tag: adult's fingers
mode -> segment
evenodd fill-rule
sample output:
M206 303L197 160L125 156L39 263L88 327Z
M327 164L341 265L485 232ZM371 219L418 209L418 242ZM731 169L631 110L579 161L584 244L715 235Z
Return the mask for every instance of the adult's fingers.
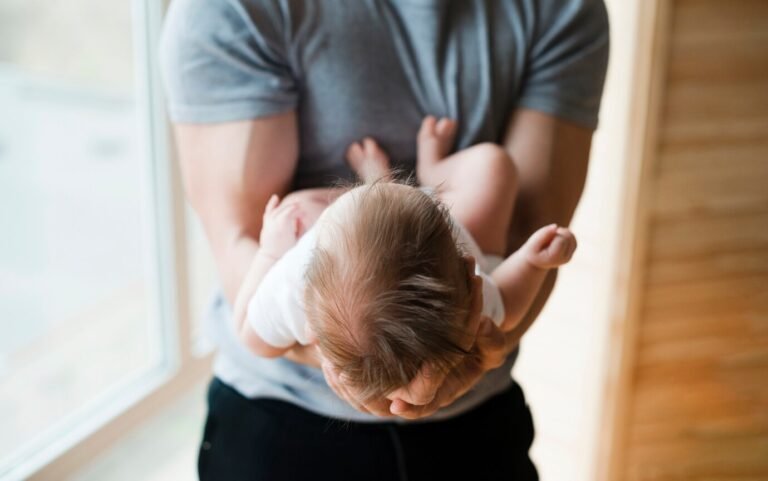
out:
M435 369L428 363L424 363L420 371L409 384L396 390L388 395L389 400L399 399L411 405L425 405L430 403L434 398L446 375L440 371Z
M462 396L475 385L485 372L482 363L478 357L474 356L467 356L464 361L453 371L453 375L448 377L434 401L438 408L444 407L450 405L457 399Z
M428 405L412 405L400 400L393 401L390 410L400 417L407 419L419 419L433 414L439 409L451 404L475 385L484 372L476 358L469 356L461 363L448 375L438 391L434 399Z
M474 321L481 315L483 302L482 291L482 278L475 273L476 262L473 256L464 257L469 278L471 292L470 293L471 297L468 315L468 321L467 325L472 326Z
M391 404L390 400L385 398L380 400L366 402L362 404L368 412L377 416L382 417L392 417L393 415L390 408Z
M434 369L429 363L425 363L419 373L408 385L393 392L388 397L393 400L393 404L390 408L394 414L401 415L407 413L419 417L430 411L434 412L439 406L430 406L435 400L445 381L453 375ZM470 276L471 288L471 298L467 326L480 325L482 313L482 279L474 274L475 266L475 259L468 255L465 259ZM400 402L394 402L397 398Z
M482 287L482 279L480 276L473 273L471 280L471 302L469 310L469 316L475 316L479 315L482 311L483 298L482 295L483 290Z
M357 410L367 414L373 414L382 417L388 417L392 416L390 409L390 401L385 399L363 402L359 400L354 391L347 385L342 376L325 360L321 366L330 387L344 400Z
M486 371L498 367L503 364L507 356L506 341L504 335L489 318L482 318L472 355L467 356L445 376L431 401L426 404L413 404L402 398L394 399L390 408L391 412L406 419L418 419L432 414L442 407L448 406L474 386Z
M463 257L464 263L465 261L467 271L470 277L476 276L475 272L476 260L473 255L466 255Z
M488 317L483 319L476 339L475 348L479 364L483 371L489 370L501 366L504 362L508 354L504 334Z
M321 362L321 367L327 382L331 388L340 398L344 400L357 410L366 413L370 412L361 404L357 402L355 398L351 396L347 389L339 379L338 375L331 365L326 361Z
M438 408L436 404L431 403L423 406L415 406L407 403L401 400L392 401L390 408L392 414L405 419L413 420L422 418L430 415L437 411Z

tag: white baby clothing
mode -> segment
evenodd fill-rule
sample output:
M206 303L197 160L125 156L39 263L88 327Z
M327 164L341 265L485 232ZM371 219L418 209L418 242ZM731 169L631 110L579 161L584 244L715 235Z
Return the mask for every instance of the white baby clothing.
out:
M288 251L275 263L262 280L256 292L249 302L247 309L247 322L259 337L267 343L278 348L290 347L297 342L304 345L309 344L309 337L307 333L307 319L303 303L303 295L305 284L305 273L313 254L317 239L317 230L313 227L302 236L294 247ZM467 230L456 222L458 229L458 241L476 261L476 274L482 278L483 306L483 315L488 316L499 326L504 320L504 305L499 289L488 274L504 259L497 256L484 256L476 243Z

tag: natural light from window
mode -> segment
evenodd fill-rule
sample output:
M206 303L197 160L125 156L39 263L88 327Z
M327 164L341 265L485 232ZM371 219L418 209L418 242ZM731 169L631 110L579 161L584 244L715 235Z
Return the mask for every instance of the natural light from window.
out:
M157 250L151 216L153 199L142 122L141 80L137 82L134 38L137 28L130 1L74 0L51 2L40 0L3 0L0 7L0 269L0 477L12 468L69 437L73 431L100 422L99 406L120 406L113 400L137 398L146 379L167 368L167 356L155 293Z

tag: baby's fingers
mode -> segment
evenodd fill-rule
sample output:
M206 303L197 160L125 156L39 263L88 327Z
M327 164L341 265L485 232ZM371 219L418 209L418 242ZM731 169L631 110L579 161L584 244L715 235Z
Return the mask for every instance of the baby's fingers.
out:
M546 249L557 235L558 229L557 224L553 223L537 230L529 239L527 243L532 247L534 252L539 252Z
M272 212L278 205L280 200L277 194L273 194L269 199L266 205L265 212L265 214L268 214Z
M296 203L291 203L287 204L283 203L277 209L273 211L272 215L278 220L283 221L289 221L299 216L299 205Z
M547 262L553 267L567 263L571 258L576 248L576 238L567 230L562 233L559 231L546 250L542 253Z
M529 240L526 244L526 248L530 250L526 253L529 262L541 268L552 268L560 266L568 262L576 249L576 240L574 235L568 228L562 227L557 227L554 223L538 230Z
M571 259L570 258L574 252L577 246L577 241L574 235L568 228L560 227L557 231L557 236L563 239L566 249L567 258Z

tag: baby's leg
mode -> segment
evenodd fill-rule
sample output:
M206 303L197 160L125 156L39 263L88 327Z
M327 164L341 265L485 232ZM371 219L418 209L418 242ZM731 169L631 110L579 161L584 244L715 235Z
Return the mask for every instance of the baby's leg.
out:
M492 143L484 143L473 146L446 157L453 143L456 125L454 121L442 118L439 122L431 115L423 121L418 137L417 178L422 185L436 188L439 197L449 208L452 215L468 230L484 253L503 256L506 252L507 236L517 191L517 176L513 161L502 147Z

